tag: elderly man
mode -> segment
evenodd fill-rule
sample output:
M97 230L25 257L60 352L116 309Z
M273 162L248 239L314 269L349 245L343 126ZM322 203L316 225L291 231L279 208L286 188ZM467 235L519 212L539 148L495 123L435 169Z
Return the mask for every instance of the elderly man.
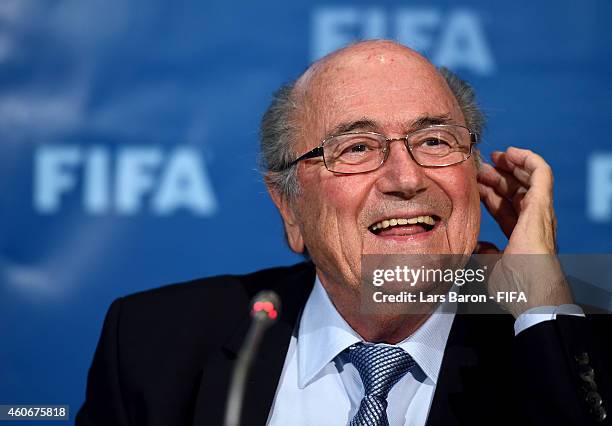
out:
M86 402L76 418L79 425L208 425L221 424L230 376L247 329L249 299L261 289L274 289L284 302L281 320L268 331L248 382L243 417L245 424L310 425L597 424L606 423L611 382L606 363L612 354L608 340L598 340L603 321L585 316L574 303L554 261L547 276L528 276L521 280L497 280L497 290L526 292L526 301L501 306L513 315L471 316L427 312L416 315L362 312L362 255L465 254L495 249L478 243L481 200L509 238L502 260L514 254L555 255L555 231L551 169L541 157L528 150L513 148L493 154L493 166L480 163L475 145L484 122L469 87L446 70L439 71L419 54L392 41L367 41L339 50L312 65L293 85L281 89L262 120L262 152L269 192L282 216L287 240L293 252L304 253L312 260L289 268L270 269L245 276L224 276L167 287L119 299L110 308L89 377Z

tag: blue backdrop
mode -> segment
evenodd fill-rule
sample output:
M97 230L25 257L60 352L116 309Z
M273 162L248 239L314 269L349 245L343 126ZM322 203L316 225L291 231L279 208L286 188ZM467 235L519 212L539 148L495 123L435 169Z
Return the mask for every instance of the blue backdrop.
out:
M300 260L286 248L279 219L257 171L258 124L274 90L282 83L298 76L312 60L353 40L378 37L393 38L422 50L433 62L450 67L474 85L489 119L481 147L485 153L511 145L529 147L545 156L555 171L560 251L567 253L612 252L612 29L612 3L606 0L531 2L446 1L324 2L247 2L143 0L59 0L53 1L3 0L0 9L0 403L70 404L74 414L83 400L87 372L106 309L115 297L166 283L220 273L240 273ZM480 237L503 245L503 238L490 218L485 219Z

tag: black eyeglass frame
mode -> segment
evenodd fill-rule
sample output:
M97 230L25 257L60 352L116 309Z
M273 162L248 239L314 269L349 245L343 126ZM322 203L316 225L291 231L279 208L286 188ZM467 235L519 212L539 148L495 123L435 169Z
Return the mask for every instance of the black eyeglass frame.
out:
M421 167L432 168L440 168L462 163L471 157L474 145L478 143L479 137L477 133L473 132L466 126L450 124L437 124L417 129L399 138L388 138L384 135L376 132L355 132L343 133L331 136L323 140L320 145L305 153L294 160L286 167L287 170L303 160L320 157L323 157L324 164L327 170L333 173L340 174L352 174L367 173L376 170L382 166L388 158L389 150L389 144L394 141L404 141L412 159ZM361 134L381 136L384 140L386 145L383 148L384 155L379 165L370 170L359 172L338 172L329 169L324 154L324 145L329 141L336 137L352 134ZM416 159L412 151L412 146L408 142L408 138L415 133L432 128L446 128L448 127L458 127L468 130L470 137L470 142L469 151L466 157L460 161L441 165L423 165Z

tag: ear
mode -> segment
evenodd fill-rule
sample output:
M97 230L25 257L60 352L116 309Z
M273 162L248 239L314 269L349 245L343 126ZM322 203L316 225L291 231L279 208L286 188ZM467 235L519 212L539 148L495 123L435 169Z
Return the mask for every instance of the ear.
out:
M287 198L283 195L272 185L270 183L267 176L265 180L268 192L279 211L283 219L286 238L289 245L292 250L297 253L303 253L305 248L301 231L295 214Z

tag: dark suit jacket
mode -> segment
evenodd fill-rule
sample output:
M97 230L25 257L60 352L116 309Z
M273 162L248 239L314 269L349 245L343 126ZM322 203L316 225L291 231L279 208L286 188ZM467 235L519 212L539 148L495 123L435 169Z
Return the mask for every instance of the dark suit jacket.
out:
M220 276L152 290L118 299L110 307L88 377L86 400L76 419L77 426L102 425L154 425L165 426L222 424L228 386L236 356L249 325L249 301L259 290L270 289L278 293L283 304L280 320L268 330L250 375L242 417L244 424L264 425L272 405L292 333L315 280L313 263L303 263L291 267L270 269L243 276ZM612 385L609 366L612 358L608 317L602 316L583 318L563 317L536 325L514 337L513 318L508 315L464 315L458 313L452 326L427 424L431 426L438 425L513 424L564 425L609 424L610 419L597 423L599 396L603 399L603 407L610 409Z

